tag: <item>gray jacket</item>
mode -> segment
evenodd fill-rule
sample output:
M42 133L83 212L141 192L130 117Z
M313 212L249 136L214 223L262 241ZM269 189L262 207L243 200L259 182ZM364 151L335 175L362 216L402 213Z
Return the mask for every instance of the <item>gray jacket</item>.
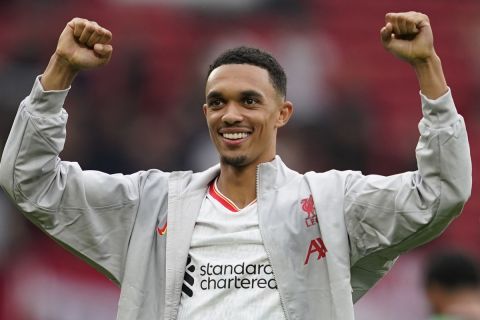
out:
M287 319L353 319L353 304L389 270L398 255L438 236L461 210L471 191L471 165L467 137L463 119L457 114L451 95L447 94L433 102L422 95L423 117L419 125L421 136L416 150L418 171L386 177L350 171L300 174L287 168L278 157L272 162L259 165L257 171L257 198L260 232L277 281L283 309ZM175 319L178 310L188 250L197 215L209 182L220 173L218 165L200 173L151 170L128 175L110 175L95 171L83 171L77 163L61 161L59 156L65 141L67 114L62 107L68 90L44 92L37 78L31 93L21 104L3 153L0 168L0 182L5 191L32 222L121 286L121 292L117 319L130 320ZM326 249L324 258L318 251L306 259L311 243L321 238ZM302 207L303 201L312 195L315 209ZM161 235L155 230L168 221L167 234ZM306 224L306 218L315 216L316 223Z

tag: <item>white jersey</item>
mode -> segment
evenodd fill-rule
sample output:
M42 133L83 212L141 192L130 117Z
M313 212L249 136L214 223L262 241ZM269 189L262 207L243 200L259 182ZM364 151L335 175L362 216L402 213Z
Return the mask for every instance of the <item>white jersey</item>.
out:
M209 186L209 191L202 204L192 237L182 291L181 301L177 320L216 319L284 319L277 286L269 260L263 244L259 229L256 200L241 210L217 190L216 181Z

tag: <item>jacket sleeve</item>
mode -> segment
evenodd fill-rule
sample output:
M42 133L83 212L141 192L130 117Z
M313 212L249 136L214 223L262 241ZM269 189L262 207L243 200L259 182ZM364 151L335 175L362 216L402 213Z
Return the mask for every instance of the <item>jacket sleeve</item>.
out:
M345 194L345 221L350 242L352 270L364 274L355 278L366 282L357 285L370 287L377 276L386 272L391 266L395 258L400 254L433 239L440 234L461 211L471 192L472 180L471 162L467 135L463 118L457 113L450 91L436 100L430 100L421 94L423 117L419 124L420 137L416 150L418 170L387 177L372 175L364 176L358 173L351 174L347 180Z
M0 165L0 184L21 211L35 224L55 239L91 264L117 283L120 283L129 239L134 223L139 200L141 173L126 176L118 174L110 175L95 171L83 171L77 163L61 161L58 154L63 150L66 133L67 114L63 106L68 90L44 92L38 77L30 95L22 101L4 149Z

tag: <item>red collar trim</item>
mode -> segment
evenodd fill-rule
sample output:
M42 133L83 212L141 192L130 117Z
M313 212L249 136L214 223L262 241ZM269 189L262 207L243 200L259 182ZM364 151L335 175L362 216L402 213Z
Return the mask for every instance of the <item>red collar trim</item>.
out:
M235 205L235 203L229 199L220 192L217 187L217 182L218 178L215 178L209 185L208 192L210 196L211 196L227 209L232 212L236 213L240 211L241 209ZM256 200L255 200L250 203L247 207L256 202Z

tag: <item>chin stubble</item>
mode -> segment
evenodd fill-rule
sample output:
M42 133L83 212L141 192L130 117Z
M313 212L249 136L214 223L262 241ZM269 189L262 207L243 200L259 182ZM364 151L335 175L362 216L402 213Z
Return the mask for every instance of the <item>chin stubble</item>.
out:
M241 167L245 166L247 161L247 157L246 156L228 157L222 156L221 158L221 162L224 164L229 165L235 167Z

